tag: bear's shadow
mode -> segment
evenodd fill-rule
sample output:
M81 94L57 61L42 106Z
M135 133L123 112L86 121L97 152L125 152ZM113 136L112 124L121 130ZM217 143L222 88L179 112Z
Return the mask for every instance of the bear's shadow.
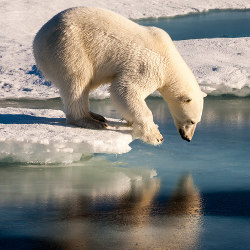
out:
M0 114L0 124L46 124L53 125L66 126L66 119L64 118L52 118L35 116L31 115L21 114Z
M0 124L44 124L60 126L69 127L73 127L77 128L76 126L70 125L66 123L66 118L53 118L36 116L32 115L20 114L0 114ZM107 119L106 122L109 125L107 130L112 131L116 131L120 128L124 128L121 130L119 130L119 132L124 133L128 133L126 132L131 131L131 127L130 127L125 123L122 121L112 121Z

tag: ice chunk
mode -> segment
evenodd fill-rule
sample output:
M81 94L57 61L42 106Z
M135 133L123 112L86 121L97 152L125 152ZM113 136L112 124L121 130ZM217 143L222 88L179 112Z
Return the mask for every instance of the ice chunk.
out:
M83 154L102 153L110 153L119 154L128 152L131 148L128 144L132 141L131 130L125 123L114 119L108 119L109 128L105 130L95 130L85 129L67 125L64 113L60 110L38 109L6 108L0 108L0 159L14 158L16 160L24 162L43 162L47 163L62 162L68 163L80 160Z

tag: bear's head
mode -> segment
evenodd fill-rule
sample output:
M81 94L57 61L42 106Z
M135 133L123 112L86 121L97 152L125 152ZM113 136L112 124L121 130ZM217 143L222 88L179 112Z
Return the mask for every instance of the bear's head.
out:
M165 91L161 89L160 93L161 92L164 98L167 102L176 127L182 139L189 141L192 139L197 123L200 122L202 114L204 100L203 100L206 94L199 89L196 91L192 91L186 94L168 96L166 97Z
M168 102L169 107L176 127L179 133L182 138L183 139L187 141L191 141L192 138L196 127L197 123L200 122L203 108L203 99L206 95L205 93L200 91L200 93L196 93L196 95L184 95L177 97L177 100L172 101Z
M205 94L206 93L202 92L196 79L193 73L181 56L170 38L166 41L167 46L165 60L162 64L163 69L164 73L161 87L157 88L165 100L168 104L170 111L177 129L180 135L183 139L187 141L191 141L197 124L201 119Z

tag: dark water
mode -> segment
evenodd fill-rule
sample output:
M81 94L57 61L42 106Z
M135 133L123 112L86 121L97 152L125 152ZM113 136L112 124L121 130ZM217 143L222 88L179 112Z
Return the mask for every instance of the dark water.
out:
M136 22L142 25L147 26L155 26L163 29L169 33L173 40L199 39L200 38L217 38L228 37L232 38L237 37L250 37L250 10L233 10L224 10L222 11L212 11L201 13L175 17L169 18L147 19L142 19Z
M0 249L198 249L249 249L250 243L250 152L250 98L220 97L206 97L202 121L197 128L193 140L189 143L179 137L165 102L159 98L151 98L146 101L151 109L165 139L164 144L155 148L138 140L133 142L131 152L121 155L97 155L83 157L81 161L67 165L36 165L0 162ZM109 100L91 102L92 110L106 116L119 117ZM46 108L48 101L7 100L4 106ZM59 99L49 100L50 108L61 108Z

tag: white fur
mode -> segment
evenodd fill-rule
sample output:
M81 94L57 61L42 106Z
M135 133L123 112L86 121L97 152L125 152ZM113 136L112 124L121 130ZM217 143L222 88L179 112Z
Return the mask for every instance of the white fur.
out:
M160 144L163 139L156 124L154 123L152 114L145 102L145 98L158 89L168 104L178 130L183 129L181 134L184 139L191 140L196 123L200 120L203 106L203 96L194 76L176 49L169 35L161 29L141 26L117 14L103 9L78 7L66 10L58 14L43 26L34 39L34 55L37 63L43 74L59 88L64 104L68 123L87 128L99 129L107 126L100 116L89 112L88 93L102 84L111 83L110 91L112 101L124 119L133 126L133 137L155 145ZM195 124L189 127L191 119Z

